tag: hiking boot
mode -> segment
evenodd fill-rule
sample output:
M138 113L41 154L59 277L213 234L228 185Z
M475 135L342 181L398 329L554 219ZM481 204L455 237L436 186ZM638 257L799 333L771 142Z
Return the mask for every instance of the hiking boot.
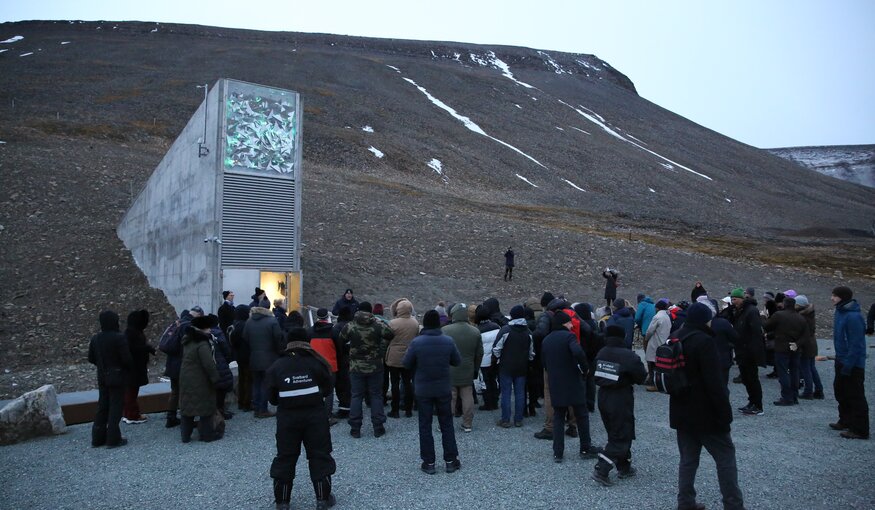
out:
M411 411L406 411L405 413L405 417L408 418L412 417L413 416L413 412Z
M226 420L229 420L233 418L234 417L234 413L229 411L222 411L223 418Z
M775 401L772 403L776 406L791 406L796 405L796 403L792 401L788 401L783 399L780 399Z
M542 439L551 440L553 439L553 436L552 431L546 429L542 429L541 431L534 433L534 437L538 439Z
M168 417L166 421L165 427L168 428L172 428L177 426L180 425L181 421L179 418L174 416L175 417Z
M657 392L658 390L658 388L654 385L647 385L649 386L645 386L646 391L651 392Z
M697 502L696 503L692 503L694 504L690 506L680 506L679 505L678 510L706 510L706 509L705 505Z
M260 419L272 418L276 415L275 413L268 411L258 411L254 413L254 417Z
M634 467L630 466L627 468L622 470L618 470L618 475L617 475L619 479L627 479L636 476L637 471Z
M434 463L430 463L422 462L421 466L421 470L427 474L432 475L436 473L435 465Z
M513 426L519 428L523 426L523 425L522 421L515 421Z
M451 461L446 461L445 466L446 473L452 473L460 469L461 465L460 461L458 458Z
M144 415L141 415L137 418L133 419L129 419L124 417L122 418L122 422L126 424L141 424L146 422L148 418Z
M818 391L814 391L814 392L812 395L813 399L822 400L825 398L822 390Z
M335 412L334 417L340 420L349 418L349 410L337 410L339 411Z
M579 454L580 458L585 459L589 459L596 458L599 454L603 452L603 448L596 446L591 446L580 450Z
M351 428L350 431L350 433L351 437L356 438L356 439L361 438L361 434L360 429L355 428Z
M509 421L505 421L499 420L496 425L502 428L510 428L513 426L512 425Z
M492 406L484 404L478 407L478 410L483 411L487 411L496 410L499 408L496 406Z
M749 402L747 405L742 407L738 408L738 412L739 411L743 413L747 410L749 410L753 404Z
M400 418L400 415L398 410L394 410L390 412L386 415L390 418Z
M869 439L869 435L863 435L850 430L846 430L842 432L841 431L840 436L847 439L861 439L865 440Z
M331 507L335 506L336 502L336 498L334 494L330 494L328 499L324 500L317 500L317 504L316 509L319 510L326 510Z
M840 422L835 422L837 423L829 423L829 427L834 430L841 431L849 430L847 429L849 428Z
M464 426L464 424L461 428L464 433L469 433L473 431L472 427Z
M566 430L565 432L566 436L574 438L578 438L578 432L577 427L573 426L569 426Z
M374 436L377 438L381 437L386 434L386 430L384 426L376 426L378 427L374 427Z
M339 423L339 420L338 420L332 416L330 418L329 416L328 422L330 427L335 425Z
M758 406L752 405L750 407L743 411L742 410L742 414L750 416L762 416L765 414L764 413L763 409Z
M803 394L798 396L799 399L808 400L813 400L814 398L813 394Z
M613 483L609 477L609 473L603 473L596 469L595 469L591 475L591 479L605 487L609 487L613 485Z
M290 510L290 503L276 503L275 505L275 509L278 510Z
M554 463L562 463L563 461L563 457L561 456L554 455L553 459Z

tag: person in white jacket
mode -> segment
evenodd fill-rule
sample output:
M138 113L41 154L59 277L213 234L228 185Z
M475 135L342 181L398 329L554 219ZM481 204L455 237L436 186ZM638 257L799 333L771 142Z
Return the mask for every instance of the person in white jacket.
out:
M664 298L658 301L655 306L657 313L651 321L645 335L644 343L646 346L645 353L645 357L648 367L648 376L645 382L646 390L651 392L658 391L653 381L653 376L656 358L656 351L659 345L664 344L669 338L671 327L671 318L667 311L668 307L668 300Z

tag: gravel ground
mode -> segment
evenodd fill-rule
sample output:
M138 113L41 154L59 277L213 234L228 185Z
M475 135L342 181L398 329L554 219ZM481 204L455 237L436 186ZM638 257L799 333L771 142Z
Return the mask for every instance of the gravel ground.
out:
M678 456L673 432L668 426L668 397L636 388L637 437L632 451L638 476L605 489L588 479L595 461L576 458L577 439L567 440L565 464L552 462L551 443L531 437L542 425L543 415L525 420L523 428L501 429L495 425L499 412L476 412L473 434L457 433L462 470L454 474L425 475L419 471L417 419L389 419L387 436L376 440L366 418L361 440L352 439L344 423L332 428L338 471L334 478L337 508L522 508L533 509L566 508L608 509L631 508L674 508ZM4 469L0 470L0 508L272 508L272 491L268 471L274 450L274 421L254 419L251 414L239 414L229 421L225 439L211 444L180 444L177 429L166 431L161 415L152 415L146 425L121 425L130 445L117 449L90 449L90 425L71 426L67 435L0 448ZM740 481L748 509L875 508L875 478L870 467L875 456L875 441L844 440L826 425L837 418L831 383L833 375L832 362L816 363L825 385L826 401L804 401L797 407L779 408L770 404L779 394L778 382L761 376L767 413L762 417L736 416L732 433L737 449ZM714 463L704 452L698 478L699 500L710 508L721 508ZM299 463L292 503L294 508L311 508L315 504L304 458ZM602 445L607 438L598 415L592 415L593 442ZM731 403L736 408L747 403L743 386L731 383ZM831 342L821 341L821 354L831 355ZM871 377L867 386L869 403L875 405ZM868 337L869 353L875 353L875 338ZM867 368L872 375L875 356L869 356ZM441 453L439 434L436 438L438 457Z

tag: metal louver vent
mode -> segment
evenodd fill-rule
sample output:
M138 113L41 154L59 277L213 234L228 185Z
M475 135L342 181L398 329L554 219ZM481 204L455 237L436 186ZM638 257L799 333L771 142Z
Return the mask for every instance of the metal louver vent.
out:
M290 179L280 179L273 177L262 177L250 174L234 174L225 172L223 176L222 225L222 267L269 269L284 271L298 270L295 266L296 229L295 206L295 181Z

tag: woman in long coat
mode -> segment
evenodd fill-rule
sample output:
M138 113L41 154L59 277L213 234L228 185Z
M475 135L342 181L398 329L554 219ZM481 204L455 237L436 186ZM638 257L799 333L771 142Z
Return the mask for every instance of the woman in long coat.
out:
M140 387L148 384L148 370L149 354L155 355L156 351L154 347L148 344L144 331L148 325L150 316L149 312L145 310L137 310L130 313L127 318L127 326L125 333L132 359L132 367L129 373L124 398L123 416L122 421L128 424L135 424L144 423L148 418L141 413L138 404L138 395Z
M211 344L212 336L210 330L218 325L217 316L209 315L194 318L183 339L183 351L180 375L180 405L182 442L186 443L190 441L195 417L198 417L198 426L199 440L207 442L220 439L221 435L216 433L213 426L214 416L217 410L215 385L220 380Z

